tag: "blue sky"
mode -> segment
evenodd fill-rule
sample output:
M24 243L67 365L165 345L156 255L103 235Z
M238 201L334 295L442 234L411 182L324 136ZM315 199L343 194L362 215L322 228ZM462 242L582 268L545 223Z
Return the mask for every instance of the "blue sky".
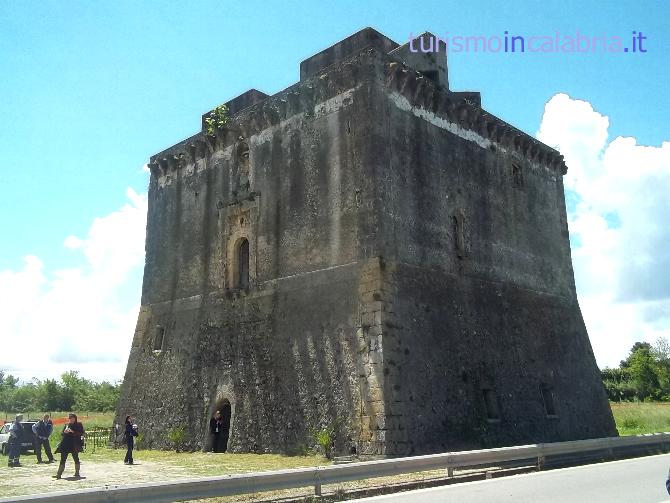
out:
M577 34L630 37L633 30L645 33L647 53L530 54L450 53L448 65L451 89L481 91L484 108L532 135L538 133L547 102L558 93L589 103L593 111L607 117L606 142L620 136L635 138L638 144L657 148L670 139L668 86L670 45L668 33L669 2L451 2L447 1L393 2L370 1L308 2L7 1L0 0L0 190L0 225L3 237L0 249L0 271L22 271L26 256L39 257L44 275L41 288L47 288L58 271L79 269L83 274L95 267L95 261L84 260L78 240L63 244L70 235L85 242L95 221L117 213L128 204L141 214L143 203L128 196L128 187L140 196L146 192L148 176L141 168L151 155L198 131L201 114L252 87L272 94L298 81L300 61L367 25L402 43L412 34L428 30L438 35L531 35ZM127 276L116 288L120 311L138 303L142 268L135 265L122 270ZM621 217L613 208L601 206L609 224L621 226ZM585 193L568 195L576 207ZM665 176L665 156L657 169ZM582 237L574 233L573 242L582 245ZM607 142L595 155L603 155Z

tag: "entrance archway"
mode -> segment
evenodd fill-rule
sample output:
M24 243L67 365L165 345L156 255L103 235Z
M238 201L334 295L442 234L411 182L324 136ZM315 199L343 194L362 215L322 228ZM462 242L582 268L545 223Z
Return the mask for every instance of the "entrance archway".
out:
M220 418L217 422L215 418L211 420L215 422L210 423L210 433L212 433L212 452L226 452L228 448L230 429L232 409L230 401L225 398L220 400L216 404L215 411L220 412Z

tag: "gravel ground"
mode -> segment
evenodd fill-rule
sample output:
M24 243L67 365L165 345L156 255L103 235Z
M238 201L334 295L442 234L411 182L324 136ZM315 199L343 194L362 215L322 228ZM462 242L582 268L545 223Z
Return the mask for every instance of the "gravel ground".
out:
M63 491L81 488L126 485L135 483L174 480L180 478L194 478L193 473L184 467L172 466L166 463L153 462L149 461L144 462L140 461L133 465L124 465L122 461L112 462L89 462L82 457L81 472L82 478L77 480L73 477L74 465L69 457L62 479L56 480L51 477L57 472L58 464L36 464L35 458L31 456L21 456L22 467L16 468L10 468L5 465L0 469L0 497L4 497L58 491Z

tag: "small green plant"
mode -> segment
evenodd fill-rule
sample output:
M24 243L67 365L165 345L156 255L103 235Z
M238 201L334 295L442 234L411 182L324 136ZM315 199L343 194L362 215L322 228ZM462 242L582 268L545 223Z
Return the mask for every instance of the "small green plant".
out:
M176 452L180 452L183 448L185 443L186 435L186 430L182 427L174 427L168 431L167 435L167 439L171 442Z
M135 449L138 450L142 447L143 441L145 437L144 438L144 433L139 433L135 438Z
M332 455L332 450L335 438L336 423L332 423L327 426L313 432L312 435L314 440L316 444L323 453L327 459L331 459Z
M228 110L227 105L223 104L216 107L214 111L210 112L209 116L205 118L206 132L208 136L214 137L216 135L216 131L224 128L227 122L228 118Z

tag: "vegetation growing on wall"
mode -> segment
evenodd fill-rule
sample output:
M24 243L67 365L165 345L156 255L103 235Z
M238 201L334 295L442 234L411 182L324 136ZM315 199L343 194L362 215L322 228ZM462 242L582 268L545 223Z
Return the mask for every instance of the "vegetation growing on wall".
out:
M228 110L227 105L223 104L216 107L214 111L210 112L208 117L205 118L206 132L208 136L215 136L217 130L222 130L225 126L227 122L228 118Z

